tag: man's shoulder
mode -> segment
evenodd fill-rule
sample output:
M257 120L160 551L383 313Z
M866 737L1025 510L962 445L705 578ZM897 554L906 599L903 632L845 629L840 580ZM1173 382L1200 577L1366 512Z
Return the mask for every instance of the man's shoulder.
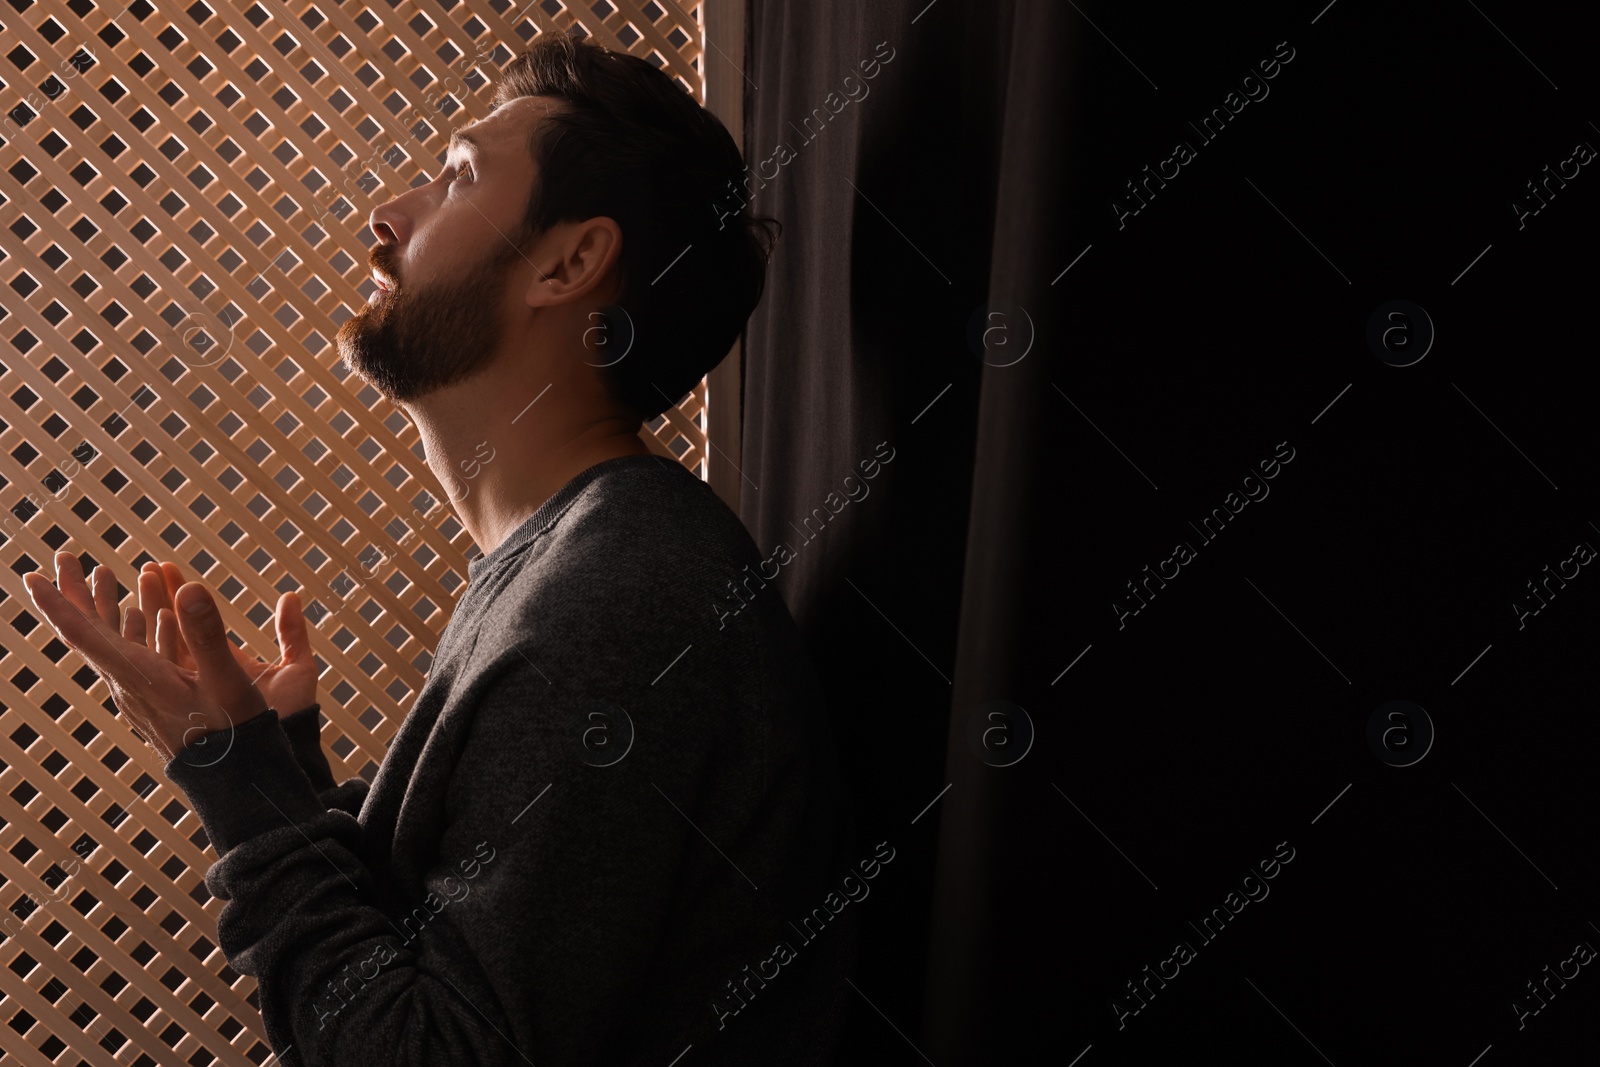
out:
M555 683L566 695L604 693L626 705L622 697L672 701L708 716L760 700L765 671L791 665L802 653L776 589L767 589L768 606L748 617L730 615L731 584L760 567L760 558L743 524L712 489L685 468L634 462L587 483L551 525L486 575L476 619L462 620L475 631L467 673L492 672L506 686L536 690ZM687 691L699 694L685 705ZM708 699L713 690L726 699ZM726 624L734 616L745 625Z
M666 530L679 526L705 532L730 530L730 524L742 530L735 515L707 483L679 463L655 456L639 456L625 465L606 465L605 471L587 482L575 497L569 510L547 533L558 539L573 537L577 527L599 524L604 528L619 530L638 525L654 525Z
M662 459L616 467L588 483L553 524L511 562L495 605L508 621L531 615L545 619L574 612L591 617L606 617L616 626L645 614L656 617L682 612L713 617L707 606L723 594L725 585L760 560L745 526L709 485L679 464Z
M654 456L656 462L641 462L613 470L589 483L545 536L547 544L535 566L550 576L577 575L588 581L623 574L644 574L661 581L683 571L744 565L755 546L742 523L707 483L679 464Z

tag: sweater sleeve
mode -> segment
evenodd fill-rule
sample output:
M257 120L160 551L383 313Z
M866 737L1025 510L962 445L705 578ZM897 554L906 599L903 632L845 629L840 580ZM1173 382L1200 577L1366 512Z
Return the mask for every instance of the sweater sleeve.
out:
M369 791L369 783L358 776L339 784L334 781L330 766L321 746L320 735L322 723L319 704L314 704L280 719L297 761L318 793L324 807L337 808L358 816Z
M395 1067L443 1063L560 1067L618 1062L614 1051L629 1038L629 1011L665 931L686 854L705 843L672 796L689 808L706 771L712 732L674 721L671 744L636 737L633 757L605 767L583 759L573 743L588 709L613 696L602 677L558 689L528 668L511 665L485 685L473 707L440 819L439 849L422 877L424 899L397 901L391 873L364 860L361 825L347 812L323 806L274 711L238 725L231 758L202 767L174 757L167 774L190 798L221 858L205 875L210 892L226 901L218 923L218 941L234 969L256 977L269 1040L282 1059L309 1067L366 1062ZM679 1049L651 1049L647 1062L668 1062Z

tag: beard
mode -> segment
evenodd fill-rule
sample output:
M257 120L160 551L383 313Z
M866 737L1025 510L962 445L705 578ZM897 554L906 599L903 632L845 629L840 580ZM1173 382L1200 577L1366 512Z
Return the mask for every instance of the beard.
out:
M521 255L516 247L502 247L485 257L459 279L421 289L398 279L395 246L379 243L369 255L369 264L396 283L394 291L382 292L338 328L336 340L342 358L359 375L392 402L411 401L472 375L490 362L502 335L498 297L513 261Z

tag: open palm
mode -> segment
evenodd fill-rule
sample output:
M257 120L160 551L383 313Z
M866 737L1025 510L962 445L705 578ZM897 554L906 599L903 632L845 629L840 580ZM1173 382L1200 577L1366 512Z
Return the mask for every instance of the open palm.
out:
M172 601L185 605L182 613L151 599L156 614L148 623L140 607L129 607L125 616L118 605L118 582L109 566L94 568L92 590L76 554L64 551L56 553L56 582L40 571L23 575L34 604L61 640L106 682L117 710L139 738L152 746L166 763L178 757L195 766L212 766L232 751L233 727L268 710L265 696L253 683L235 653L210 590L197 581L180 587ZM188 667L177 662L176 648L180 640L195 651ZM145 641L149 630L155 632L154 646ZM222 756L209 758L220 747ZM203 762L192 762L203 752Z
M274 621L280 653L278 660L267 663L236 646L230 646L237 661L264 696L269 706L285 717L316 702L317 664L310 647L309 632L297 593L283 593L276 606ZM124 619L123 636L160 652L179 666L194 671L196 661L175 628L171 631L171 648L158 647L158 633L146 621L157 619L161 609L172 610L175 593L184 583L182 573L174 563L145 563L138 580L139 611L130 611Z

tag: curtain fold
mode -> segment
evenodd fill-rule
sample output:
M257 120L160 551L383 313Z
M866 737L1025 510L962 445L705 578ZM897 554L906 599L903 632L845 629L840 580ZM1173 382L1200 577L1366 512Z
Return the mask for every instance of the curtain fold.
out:
M1050 612L1047 595L1063 587L1047 580L1050 535L1067 529L1065 495L1047 442L1062 401L1050 379L1058 373L1067 314L1051 279L1060 277L1069 204L1081 202L1066 81L1078 71L1079 28L1066 5L1023 3L993 13L1004 39L1002 92L993 111L999 139L985 330L973 467L946 765L953 802L944 810L929 934L923 1049L937 1063L982 1063L996 1048L996 1024L1006 1020L1011 957L1005 933L1016 928L1016 915L993 923L1008 903L1026 904L1002 886L1033 883L1041 917L1060 913L1058 900L1036 888L1048 866L1019 830L1038 818L1039 790L1027 774L1039 765L1005 762L1057 717L1029 693L1041 693L1043 665L1051 661L1050 641L1039 624ZM993 733L988 762L973 756L974 718ZM1015 868L1022 848L1032 853L1032 879L1013 881L1003 873Z
M1012 681L1022 651L1024 567L1035 541L1029 509L1039 494L1041 406L1050 390L1051 278L1056 275L1063 173L1064 45L1072 40L1053 4L899 0L870 4L751 0L745 144L754 208L785 223L764 296L746 331L742 517L764 552L785 544L793 554L775 582L802 629L832 702L829 716L868 845L887 839L905 859L872 892L848 1062L903 1062L909 1040L943 1066L974 1054L973 1004L984 992L984 925L1007 772L978 761L959 737L979 704L1017 697ZM1010 363L1027 331L1038 337L1024 359Z

